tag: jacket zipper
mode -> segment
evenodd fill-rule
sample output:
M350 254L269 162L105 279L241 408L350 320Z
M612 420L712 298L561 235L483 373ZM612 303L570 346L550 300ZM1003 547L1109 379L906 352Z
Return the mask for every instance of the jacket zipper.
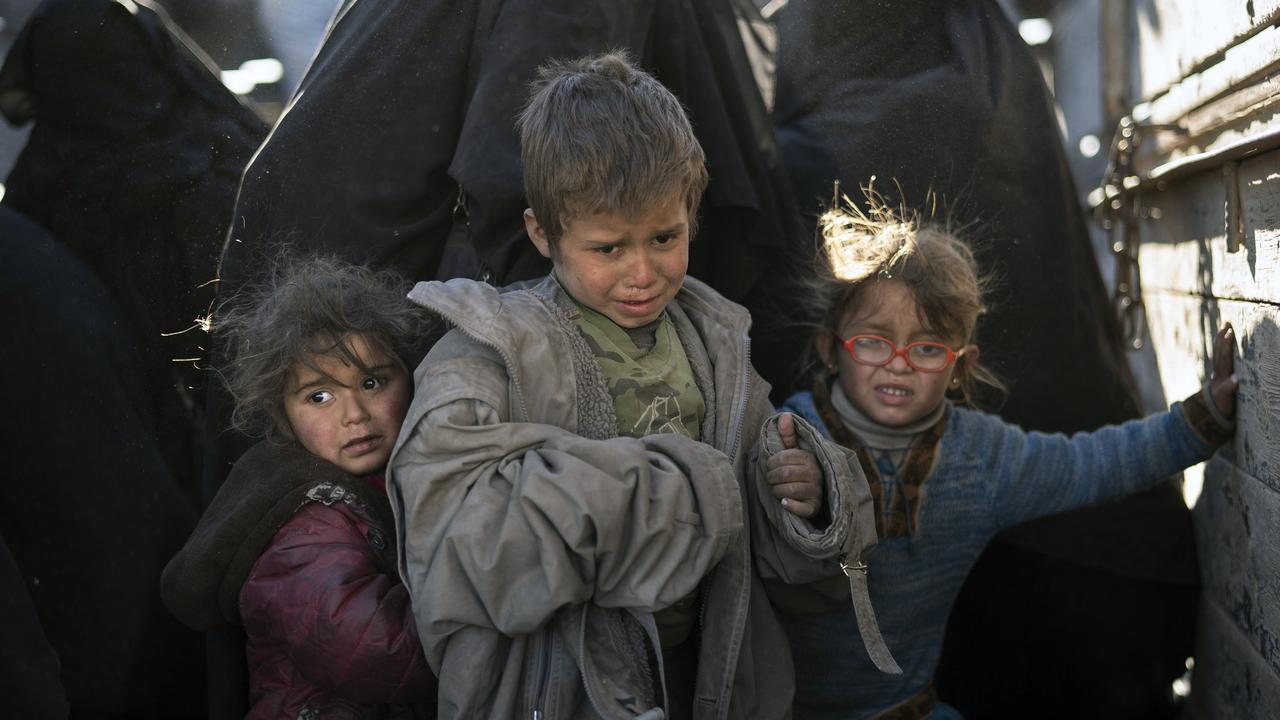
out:
M531 700L532 709L531 716L532 720L544 720L545 715L543 705L547 689L549 684L551 647L550 639L546 637L547 631L543 629L536 632L534 638L537 651L534 653L536 682Z
M746 335L743 339L743 359L741 365L741 381L740 386L742 390L735 414L734 432L727 455L731 460L735 459L740 445L742 433L742 426L745 419L745 413L750 391L750 338Z

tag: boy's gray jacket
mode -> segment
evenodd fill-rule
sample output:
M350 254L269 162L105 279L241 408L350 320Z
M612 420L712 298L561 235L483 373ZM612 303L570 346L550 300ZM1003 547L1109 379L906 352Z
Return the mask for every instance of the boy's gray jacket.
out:
M789 646L763 592L757 572L795 583L829 577L838 560L855 557L876 538L866 483L858 466L799 421L801 445L815 452L823 468L833 523L823 531L786 516L749 451L766 431L768 387L749 366L746 312L691 277L668 308L708 407L700 442L675 434L620 438L612 404L592 353L571 322L575 307L551 277L531 288L506 292L470 280L419 283L409 296L454 325L415 372L417 391L388 467L388 486L402 550L401 571L409 588L425 653L439 677L441 718L661 718L665 701L653 613L701 589L694 718L789 718L794 682Z

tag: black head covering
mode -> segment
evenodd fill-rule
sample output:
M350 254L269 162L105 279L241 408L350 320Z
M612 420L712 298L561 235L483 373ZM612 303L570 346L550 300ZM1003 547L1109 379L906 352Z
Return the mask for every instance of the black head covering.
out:
M199 394L174 392L202 385L203 375L190 364L175 364L172 359L200 357L203 332L166 339L160 334L182 331L207 311L215 289L199 286L213 278L240 171L265 131L262 122L219 83L215 70L158 7L143 0L46 0L34 13L15 42L0 73L0 110L12 124L35 123L30 137L7 180L4 202L54 233L96 274L118 303L132 328L131 338L147 361L152 393L168 419L182 418ZM165 443L167 455L186 468L190 460L180 448L190 441L186 423L172 423L177 436Z

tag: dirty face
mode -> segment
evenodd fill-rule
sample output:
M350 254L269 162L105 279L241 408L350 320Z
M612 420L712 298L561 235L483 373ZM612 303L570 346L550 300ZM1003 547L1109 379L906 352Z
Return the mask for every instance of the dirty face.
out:
M526 226L532 240L542 255L552 260L556 275L565 290L579 302L625 328L641 327L657 319L682 286L689 262L689 216L683 200L673 199L631 217L607 212L573 218L566 223L564 231L553 247L531 211L525 213Z
M886 364L875 366L857 362L840 342L858 335L868 335L886 339L899 349L914 343L940 343L970 361L976 361L977 346L958 347L962 339L940 337L926 329L920 319L919 307L907 286L898 280L879 280L859 293L856 305L847 308L837 327L838 339L828 335L818 338L818 351L828 366L834 365L842 390L858 410L879 424L891 427L910 425L934 412L944 400L946 392L958 382L956 363L949 361L940 372L926 372L913 367L902 354L895 354ZM936 348L922 347L921 352L939 352Z
M348 338L348 345L360 362L357 366L340 355L321 355L311 357L314 368L298 362L288 372L283 407L291 435L308 451L357 476L369 474L380 470L385 466L398 435L410 401L411 387L406 371L397 360L372 347L361 334Z

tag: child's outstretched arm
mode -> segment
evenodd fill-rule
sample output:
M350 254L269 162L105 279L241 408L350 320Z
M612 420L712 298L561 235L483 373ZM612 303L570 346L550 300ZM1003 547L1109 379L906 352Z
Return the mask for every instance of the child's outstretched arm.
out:
M1165 412L1071 436L1024 431L990 416L967 415L965 422L983 423L992 427L966 429L977 438L992 438L995 443L974 442L988 456L974 461L995 463L988 474L994 512L999 528L1141 491L1196 463L1208 459L1218 446L1230 440L1234 430L1235 400L1238 383L1234 371L1235 335L1228 323L1214 337L1211 376L1202 389Z

